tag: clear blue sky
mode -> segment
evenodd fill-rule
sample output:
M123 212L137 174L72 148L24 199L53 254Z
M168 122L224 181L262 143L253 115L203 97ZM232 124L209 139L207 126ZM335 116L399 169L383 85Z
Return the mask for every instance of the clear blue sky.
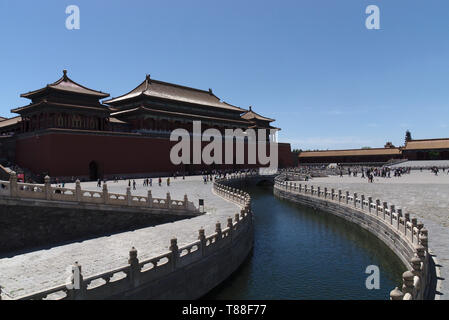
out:
M413 138L449 137L449 0L408 1L404 0L366 0L224 1L209 0L171 1L106 1L62 0L24 1L0 0L0 60L1 80L0 115L11 116L10 110L28 103L20 94L41 87L58 79L64 69L68 69L70 78L87 86L116 96L131 90L149 73L153 78L203 89L213 88L215 94L227 102L246 108L252 104L256 112L277 119L275 125L281 127L280 140L292 143L292 147L306 149L324 148L381 147L387 141L402 145L406 129L411 130ZM81 29L69 31L65 27L65 7L73 4L79 6L81 13ZM366 30L365 25L365 8L371 4L379 5L381 30Z

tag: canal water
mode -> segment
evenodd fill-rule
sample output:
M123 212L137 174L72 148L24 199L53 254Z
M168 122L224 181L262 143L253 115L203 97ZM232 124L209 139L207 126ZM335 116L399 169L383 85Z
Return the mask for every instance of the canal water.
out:
M255 229L254 250L243 265L226 281L207 295L203 299L389 299L389 292L396 286L401 285L401 276L405 269L402 263L385 244L368 232L353 224L326 212L318 211L274 197L272 187L252 187L245 189L252 195ZM380 271L380 288L368 290L365 283L370 274L364 273L369 265L378 266Z

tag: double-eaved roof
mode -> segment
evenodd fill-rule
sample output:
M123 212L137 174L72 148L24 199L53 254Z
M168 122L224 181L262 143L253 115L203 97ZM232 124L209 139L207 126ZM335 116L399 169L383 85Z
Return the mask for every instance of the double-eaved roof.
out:
M212 107L224 109L239 112L241 113L247 111L246 110L221 101L218 97L213 94L212 90L206 91L161 81L152 79L147 75L145 80L135 88L129 92L121 96L104 101L104 103L114 106L124 104L129 100L139 97L145 97L156 98L175 101Z
M36 96L38 96L46 91L51 90L61 91L66 92L85 95L94 96L99 99L108 98L110 94L88 88L81 85L70 79L67 75L67 70L63 70L63 75L60 79L53 83L49 84L45 87L40 89L25 93L20 95L22 97L32 99Z
M250 106L248 111L244 114L242 116L243 119L250 120L258 120L262 121L271 122L275 121L275 119L273 119L261 116L261 115L253 111L251 106Z

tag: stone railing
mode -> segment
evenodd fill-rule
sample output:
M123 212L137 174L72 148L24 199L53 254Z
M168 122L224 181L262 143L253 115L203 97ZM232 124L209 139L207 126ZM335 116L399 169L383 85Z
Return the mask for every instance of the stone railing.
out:
M172 199L170 193L167 193L166 198L156 198L152 197L151 190L148 190L147 196L139 196L131 194L131 188L127 187L126 194L121 194L109 193L106 182L103 184L102 191L96 191L82 190L81 185L79 180L76 181L75 189L56 187L52 187L50 181L50 177L45 176L45 184L41 185L37 184L21 183L17 181L17 177L15 172L11 172L9 181L0 181L0 196L5 196L22 199L35 199L59 201L65 201L81 203L96 204L145 208L152 209L161 209L180 210L198 212L198 210L188 198L186 194L183 200L178 200Z
M249 194L224 186L220 181L231 181L237 177L224 179L217 179L214 183L214 191L221 196L239 205L241 209L240 213L236 213L234 218L228 217L226 226L223 230L221 224L217 221L214 234L206 236L204 228L199 229L197 241L178 247L176 238L171 239L168 251L152 258L139 261L137 250L133 247L129 252L128 264L118 268L84 278L81 266L77 261L71 268L72 275L68 283L16 298L18 300L77 300L133 297L141 291L151 292L150 298L164 298L171 299L175 298L188 299L201 297L232 273L244 260L252 247L252 223L251 200ZM173 289L176 285L181 284L192 277L189 273L196 269L204 269L204 272L199 272L201 278L206 273L211 273L210 265L206 268L200 262L208 260L219 273L215 277L211 276L208 284L200 288L206 291L192 289L183 285L183 288ZM0 299L10 299L6 294L2 295L0 285ZM171 288L162 284L167 278ZM204 279L199 279L194 283L202 283ZM220 261L221 268L215 266ZM243 242L239 248L239 241ZM187 293L180 293L184 289ZM221 255L221 259L215 256ZM179 283L173 280L178 279Z
M340 209L336 214L360 225L378 237L390 247L401 259L409 270L403 273L403 282L402 289L396 288L390 292L390 300L417 300L428 299L433 290L430 286L433 282L436 273L435 264L428 248L428 233L423 224L418 222L416 218L411 218L409 213L403 213L402 209L378 200L355 193L351 195L346 191L317 187L310 185L283 181L286 177L282 175L275 179L275 193L283 192L311 200L309 201L300 201L308 205L314 206L333 213Z
M213 186L213 191L220 196L246 208L246 207L250 206L251 199L249 194L241 190L234 188L225 184L228 182L234 182L243 178L250 176L246 174L239 174L237 175L232 175L226 178L220 179L216 179Z

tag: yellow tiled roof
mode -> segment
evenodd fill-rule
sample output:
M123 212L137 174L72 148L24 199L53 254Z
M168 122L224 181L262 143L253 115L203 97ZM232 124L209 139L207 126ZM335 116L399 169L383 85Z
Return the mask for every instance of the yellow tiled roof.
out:
M443 139L430 139L416 140L412 140L407 142L405 147L404 150L415 150L436 149L449 149L449 138L445 138Z
M399 148L375 148L373 149L359 149L337 150L311 151L300 152L299 156L300 158L315 157L327 157L350 156L359 156L382 155L398 155L401 153Z

